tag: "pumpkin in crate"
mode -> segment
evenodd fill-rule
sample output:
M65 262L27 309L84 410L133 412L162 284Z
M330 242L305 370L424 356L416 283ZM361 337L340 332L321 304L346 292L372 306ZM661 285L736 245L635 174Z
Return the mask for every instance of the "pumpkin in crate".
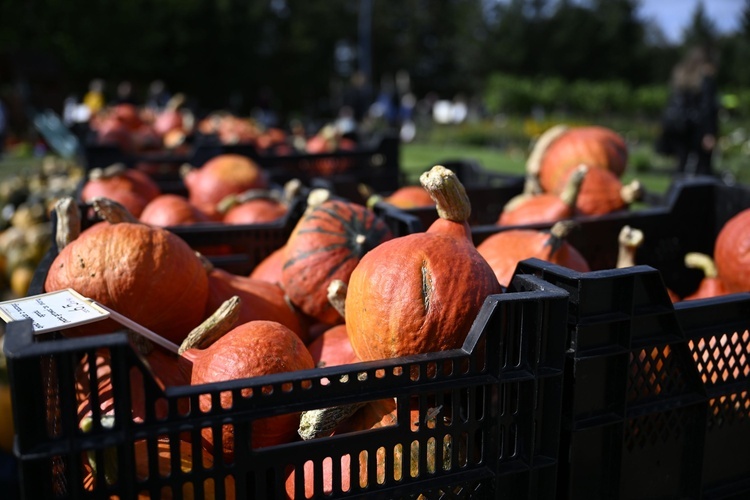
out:
M531 258L537 258L581 272L589 272L590 268L586 260L578 250L565 240L569 232L575 225L569 221L562 221L555 224L549 231L532 229L510 229L493 234L476 246L477 250L488 263L495 274L501 285L508 287L519 261Z
M612 171L599 168L590 168L581 184L575 204L575 211L576 215L594 216L607 214L627 209L636 201L642 197L643 187L637 179L625 185ZM575 171L570 171L566 179L573 175Z
M566 181L565 189L559 193L542 193L530 196L519 196L513 199L511 203L506 204L497 221L497 225L508 226L549 223L554 223L571 217L575 214L577 199L583 182L589 170L587 166L581 164Z
M246 156L235 154L222 154L211 159L199 168L194 168L188 165L184 166L181 171L190 202L211 216L220 219L220 215L215 207L228 195L241 193L250 189L268 188L267 174L252 160Z
M420 181L436 202L439 217L426 232L402 236L383 243L364 256L351 274L345 301L346 326L355 352L361 360L373 360L460 348L478 312L488 295L503 291L491 268L474 247L468 223L471 207L463 186L452 171L438 165L422 175Z
M711 256L697 252L690 252L685 255L684 262L686 267L692 269L699 269L704 273L697 289L689 295L684 297L683 300L688 300L712 297L724 295L728 293L723 281L718 275L716 266Z
M537 173L539 183L545 192L559 193L563 188L567 175L579 165L584 164L592 168L608 169L620 179L626 168L628 157L628 148L623 137L612 129L600 126L585 126L569 127L561 125L550 129L540 137L530 155L526 170Z
M745 209L732 217L723 225L715 241L713 254L718 276L729 293L743 292L750 291L750 209Z
M401 209L406 209L422 207L428 207L435 206L435 203L428 192L421 186L413 185L400 187L385 197L376 194L371 196L368 200L368 206L372 206L378 202L383 202Z
M100 197L111 199L123 205L134 217L139 217L146 205L161 194L161 190L156 182L147 174L139 170L127 168L124 164L118 163L105 168L93 169L88 173L88 177L81 190L81 201L87 202Z
M187 198L178 194L166 193L158 196L150 201L143 209L140 215L139 220L144 223L161 227L166 227L184 225L190 225L199 223L212 221L211 217L189 202Z
M93 199L92 206L104 220L88 228L62 248L51 264L44 285L46 292L70 288L176 343L180 343L188 333L202 321L208 295L208 277L201 260L185 241L165 229L141 223L117 203L106 199ZM66 335L107 331L102 322L65 330ZM106 320L109 328L115 328L113 320ZM56 237L60 242L65 237Z
M297 335L288 328L278 322L258 320L245 323L234 328L204 350L193 362L191 384L195 386L216 382L248 378L315 368L315 364L307 348ZM275 445L291 441L295 438L299 422L299 413L286 413L256 420L252 424L252 442L247 444L254 448ZM235 435L233 426L225 425L220 436L214 436L210 428L203 429L203 438L208 451L222 450L227 457L232 457L235 450ZM211 411L214 399L210 394L202 394L199 399L200 410L204 412ZM223 390L218 399L222 408L232 408L232 392ZM242 389L244 397L249 397L249 389Z
M307 211L294 228L284 248L284 261L281 274L281 283L291 302L312 318L331 325L342 322L343 318L329 302L326 291L332 281L338 279L347 282L352 271L362 258L375 248L392 238L392 234L385 222L364 206L343 200L331 199Z

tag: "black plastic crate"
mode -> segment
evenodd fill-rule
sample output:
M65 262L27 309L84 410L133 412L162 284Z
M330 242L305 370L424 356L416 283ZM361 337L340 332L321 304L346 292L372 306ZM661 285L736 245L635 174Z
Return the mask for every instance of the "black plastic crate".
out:
M750 189L746 186L729 186L714 178L706 177L676 180L666 194L663 204L595 217L580 217L576 219L579 224L566 238L586 259L593 271L616 268L618 251L618 235L623 226L627 225L644 232L644 243L637 249L636 263L651 266L659 270L667 286L681 297L694 292L703 276L699 270L685 268L684 257L687 252L699 252L712 255L716 237L723 226L731 217L750 206ZM478 244L492 234L509 228L488 225L472 227L473 240ZM552 224L536 224L523 227L544 228Z
M309 460L319 472L325 461L337 464L344 455L358 465L361 451L368 452L367 486L360 485L355 465L347 492L335 480L331 497L414 498L421 493L428 498L555 498L567 303L567 293L533 276L516 276L508 292L487 297L462 349L192 387L159 388L144 360L136 354L124 333L112 333L96 337L65 339L56 333L34 336L27 321L7 323L5 345L17 428L15 447L23 498L132 498L140 493L173 495L190 492L198 498L215 494L221 498L230 479L238 498L285 498L285 476L291 466L299 475ZM248 445L252 422L261 417L391 397L399 404L399 424L378 429L254 449ZM115 413L114 425L106 427L95 410L92 430L84 433L77 426L74 371L84 355L103 349L110 352ZM194 460L189 471L180 472L180 458L173 456L171 464L174 473L163 475L154 464L156 439L168 440L175 454L179 448L178 438L190 436L197 457L201 429L210 428L218 434L227 425L235 429L235 457L230 463L217 456L210 467ZM148 409L166 401L167 416L159 419L150 412L140 424L130 419L132 372L141 374ZM230 408L215 408L209 413L179 410L179 403L189 402L196 408L199 395L209 393L216 399L223 391L231 391L235 404ZM90 453L98 464L116 464L117 480L109 485L100 466L93 492L83 488L86 458ZM148 443L152 465L148 478L134 474L135 442ZM403 470L393 470L396 446L406 450L418 447L419 472L411 475L411 459L405 454ZM388 456L385 480L377 481L375 458L380 451ZM434 417L413 429L409 422L409 408L419 408L420 424L427 415ZM439 467L428 469L426 451L434 447ZM316 484L316 498L323 495L320 482Z
M659 271L648 266L580 273L533 258L520 263L516 272L530 273L569 292L569 303L559 465L559 499L629 498L750 498L750 315L750 293L734 294L718 298L681 302L672 306Z
M178 170L185 162L197 168L219 154L239 154L252 159L267 172L270 182L281 185L292 179L297 179L310 186L315 178L326 178L336 193L348 198L347 194L356 193L359 183L365 183L380 191L392 190L399 186L400 176L399 138L395 136L385 136L371 139L360 144L356 150L316 154L297 153L285 155L260 153L253 145L225 145L209 139L197 140L187 152L178 154L158 151L128 154L113 145L88 144L85 148L84 156L87 169L107 166L119 162L131 167L143 162L158 166L158 173L151 173L165 192L181 193L181 177Z

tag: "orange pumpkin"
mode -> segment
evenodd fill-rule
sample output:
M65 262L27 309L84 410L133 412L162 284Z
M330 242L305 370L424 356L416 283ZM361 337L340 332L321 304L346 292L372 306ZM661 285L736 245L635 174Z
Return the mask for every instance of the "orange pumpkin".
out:
M684 297L683 300L689 300L713 297L724 295L728 293L724 284L723 280L718 277L716 266L712 258L708 255L696 252L687 253L684 260L686 267L693 269L699 269L703 272L704 276L701 280L697 289L689 295Z
M750 291L750 209L745 209L728 220L721 229L715 241L713 253L718 275L729 293Z
M436 166L419 179L435 200L440 217L426 232L407 235L383 243L366 254L351 274L345 303L347 328L354 351L361 360L373 360L459 348L463 343L471 325L488 294L501 293L501 288L492 270L473 245L468 222L471 208L464 188L453 172L441 166Z
M167 193L156 197L149 202L144 208L139 218L141 222L152 225L162 227L166 227L184 225L190 225L202 222L207 222L212 221L210 217L188 201L188 199L180 195Z

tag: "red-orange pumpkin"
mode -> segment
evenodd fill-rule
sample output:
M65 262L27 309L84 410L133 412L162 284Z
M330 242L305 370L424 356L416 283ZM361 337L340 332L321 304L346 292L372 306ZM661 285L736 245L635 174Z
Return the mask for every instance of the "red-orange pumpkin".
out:
M202 355L193 360L192 385L198 385L222 381L233 380L315 368L311 355L304 344L294 332L277 322L258 320L239 325L202 351ZM295 439L299 421L299 413L287 413L257 420L252 425L252 440L251 447L255 448L280 444ZM210 428L203 431L203 438L208 450L212 452L217 444L228 458L233 456L235 448L234 426L225 426L220 439L215 440ZM200 395L199 402L201 411L209 411L213 405L210 395ZM232 408L232 393L227 391L220 394L220 403L223 408ZM247 390L243 390L243 395L249 396Z
M708 255L696 252L691 252L685 255L684 261L687 268L696 269L700 269L704 275L695 291L689 295L684 297L683 300L689 300L713 297L724 295L728 293L723 281L718 276L716 267L712 258Z
M383 199L384 202L397 207L405 209L420 207L428 207L436 205L428 192L421 186L413 185L415 186L402 186Z
M139 218L141 222L152 225L162 227L166 227L184 225L190 225L203 222L209 222L212 220L209 216L193 205L183 196L169 193L165 193L153 199L146 205L141 213Z
M187 168L183 170L183 179L188 192L188 198L191 203L210 215L220 219L216 208L220 201L228 195L241 193L249 189L264 188L268 186L267 174L254 161L245 156L234 154L222 154L208 161L200 168Z
M200 258L182 239L165 229L134 222L111 223L103 221L82 232L80 236L64 247L52 262L45 283L45 291L72 288L83 295L104 305L176 343L180 343L187 334L202 321L208 294L208 277ZM65 330L66 334L107 331L102 323L98 322L87 328Z
M346 328L345 324L338 324L326 330L307 345L315 363L319 367L335 366L354 363L358 362L359 360L353 350Z
M728 220L721 229L715 242L713 253L718 275L729 293L750 291L750 209L745 209Z
M585 258L569 243L564 239L572 226L562 222L554 225L550 231L527 229L510 229L493 234L476 246L477 250L488 263L493 270L499 282L504 286L508 287L518 263L522 260L534 257L566 267L570 269L582 272L589 272L590 268Z
M618 178L622 176L627 164L628 154L628 149L623 137L611 129L600 126L592 126L570 127L561 126L550 130L550 136L538 141L539 147L531 154L529 159L539 163L535 165L527 164L527 168L537 172L542 189L547 192L560 192L563 188L564 180L568 173L579 165L584 164L592 168L602 168L613 172Z
M102 197L114 200L126 207L130 213L137 217L141 214L144 208L148 203L161 194L158 184L147 174L139 170L129 168L121 164L115 164L103 169L94 169L89 172L89 176L81 191L81 200L88 203L95 198Z
M361 360L372 360L458 348L463 344L470 327L488 295L502 292L501 287L492 270L473 245L467 220L471 209L465 190L453 172L440 165L421 175L420 181L435 199L440 218L424 233L415 233L384 242L364 256L351 274L345 303L347 328L354 351Z
M281 277L281 283L290 300L306 314L324 323L333 325L344 320L328 301L327 290L332 280L339 279L347 283L353 269L367 253L393 236L385 222L364 206L343 200L329 200L311 210L298 222L284 247L285 256Z

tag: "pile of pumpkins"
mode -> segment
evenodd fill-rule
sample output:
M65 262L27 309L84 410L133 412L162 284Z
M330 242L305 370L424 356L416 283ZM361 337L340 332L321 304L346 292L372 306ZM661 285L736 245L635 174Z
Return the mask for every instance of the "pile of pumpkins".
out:
M435 205L439 218L425 231L395 238L385 223L367 206L336 198L324 190L311 191L306 211L284 245L261 262L248 276L236 275L216 267L164 227L169 225L144 216L161 194L132 177L134 170L124 169L88 181L117 180L117 189L82 191L102 221L81 230L77 204L63 198L54 205L58 213L57 255L45 279L46 292L70 287L136 322L181 347L173 352L142 339L136 343L157 378L166 386L194 385L460 348L487 295L504 293L517 261L534 256L586 272L589 268L582 256L564 241L567 221L576 214L594 214L626 209L640 189L620 182L627 160L627 149L621 136L603 127L556 128L541 137L529 158L527 190L511 202L498 220L499 225L514 226L542 222L553 224L553 230L507 229L475 246L468 221L472 205L455 173L439 165L423 173L416 193ZM253 423L252 447L269 446L341 432L387 425L396 418L396 404L391 398L360 407L268 417ZM227 216L220 208L228 197L268 188L261 169L250 160L221 157L185 174L187 194L179 203L215 223ZM730 221L715 246L717 274L727 292L750 290L750 277L742 250L750 237L749 211ZM89 426L93 414L114 415L112 400L106 397L111 370L107 350L100 351L95 364L84 359L77 372L80 428ZM230 433L217 440L207 428L201 445L206 461L220 453L231 461L235 443ZM119 328L114 324L95 323L62 331L66 337L89 336ZM134 396L131 419L147 419L143 394ZM170 467L169 445L159 452L160 466ZM203 394L197 401L204 412L217 402ZM90 367L97 366L98 388L90 387ZM146 452L136 454L139 470L145 471ZM231 406L231 392L221 393L221 406ZM182 459L192 456L191 445L180 446ZM96 488L93 462L86 486ZM287 490L293 497L295 478L287 479ZM166 416L167 407L157 407L157 417ZM398 205L398 194L385 200ZM99 411L93 412L92 401L98 401Z

